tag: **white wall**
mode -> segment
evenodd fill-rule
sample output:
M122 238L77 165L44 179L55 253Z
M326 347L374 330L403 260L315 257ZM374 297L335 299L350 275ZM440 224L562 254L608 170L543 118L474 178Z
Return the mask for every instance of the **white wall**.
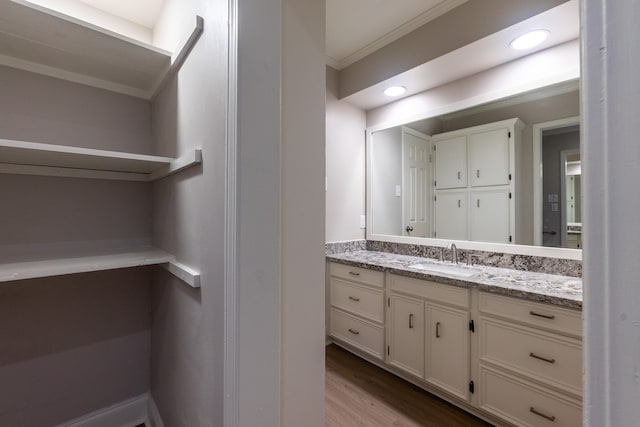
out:
M372 225L373 234L394 235L403 235L402 226L404 221L403 214L402 196L396 196L395 188L398 184L403 192L403 180L402 167L403 162L402 153L402 127L396 127L373 133L370 146L372 187L370 193L372 210L375 214Z
M585 425L591 427L607 427L636 425L640 417L640 305L640 287L638 283L638 243L640 239L640 224L637 213L640 208L640 193L636 187L640 180L638 132L637 119L640 114L640 81L637 76L640 65L640 50L628 47L640 45L640 33L637 26L639 11L637 2L622 2L618 0L583 0L583 60L584 78L582 82L583 140L584 195L583 228L584 245L585 395L584 399Z
M360 215L365 215L366 211L365 200L365 138L366 116L364 111L344 101L338 100L338 72L327 66L326 123L326 174L327 178L326 201L326 242L331 242L364 239L366 230L360 228Z
M312 0L239 1L238 102L238 310L238 408L236 425L273 427L324 426L324 268L325 213L324 194L325 123L324 2Z
M203 164L161 180L153 184L153 240L156 245L175 255L179 261L201 272L201 289L193 289L165 271L156 270L151 289L152 323L151 338L151 393L166 426L199 426L222 425L223 415L224 297L225 225L225 156L228 18L226 0L167 0L154 35L163 44L178 46L194 27L196 14L201 15L205 22L204 33L185 62L176 79L167 86L153 104L153 131L155 152L159 155L179 156L194 148L202 148Z
M282 239L281 326L282 412L281 427L325 427L324 414L325 284L324 231L325 217L324 182L325 172L325 2L316 0L283 0L282 65L281 225Z

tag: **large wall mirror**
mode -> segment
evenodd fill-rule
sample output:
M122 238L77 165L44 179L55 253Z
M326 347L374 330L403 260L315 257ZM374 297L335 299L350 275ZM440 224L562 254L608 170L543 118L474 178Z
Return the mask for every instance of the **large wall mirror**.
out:
M579 96L578 81L569 81L452 113L410 121L393 127L369 129L367 136L367 189L369 226L367 238L394 241L442 245L454 241L462 247L578 259L582 245L581 192L582 170L580 160Z

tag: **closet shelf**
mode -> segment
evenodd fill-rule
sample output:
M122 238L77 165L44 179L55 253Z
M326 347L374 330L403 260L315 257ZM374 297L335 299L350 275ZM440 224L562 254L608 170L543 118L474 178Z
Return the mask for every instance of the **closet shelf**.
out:
M170 76L174 74L203 31L203 19L197 16L195 28L180 52L172 57L172 53L24 0L0 1L0 64L15 68L151 100Z
M174 257L166 252L156 248L146 248L140 250L125 252L73 257L66 258L19 262L6 264L0 264L0 282L47 277L62 275L108 270L167 263L174 261Z
M200 274L191 268L176 261L174 256L162 250L151 247L114 253L99 254L60 258L55 258L0 264L0 283L21 280L56 276L118 269L154 265L161 266L192 287L196 288L200 287Z
M191 166L202 163L201 149L196 149L177 159L173 158L127 153L84 148L0 139L0 173L53 176L119 180L142 181L153 181L178 172Z

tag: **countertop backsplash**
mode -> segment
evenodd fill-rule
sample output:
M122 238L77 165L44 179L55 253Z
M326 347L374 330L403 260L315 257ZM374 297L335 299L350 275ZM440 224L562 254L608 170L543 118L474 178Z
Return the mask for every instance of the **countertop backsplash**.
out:
M582 262L578 260L572 260L544 257L483 251L458 249L459 262L466 263L467 257L471 254L473 264L501 268L574 277L582 277ZM423 245L386 242L371 240L356 240L350 241L326 243L325 247L327 255L366 250L429 258L437 260L441 251L441 247ZM451 252L447 251L446 256L450 256Z

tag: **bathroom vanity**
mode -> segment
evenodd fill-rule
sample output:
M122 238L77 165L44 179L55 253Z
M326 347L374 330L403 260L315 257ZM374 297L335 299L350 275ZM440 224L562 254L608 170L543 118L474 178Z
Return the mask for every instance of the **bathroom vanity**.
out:
M327 255L328 307L328 334L334 342L369 361L476 415L498 425L537 426L577 426L582 424L582 283L581 278L475 265L471 266L437 261L433 259L383 252L363 250Z

